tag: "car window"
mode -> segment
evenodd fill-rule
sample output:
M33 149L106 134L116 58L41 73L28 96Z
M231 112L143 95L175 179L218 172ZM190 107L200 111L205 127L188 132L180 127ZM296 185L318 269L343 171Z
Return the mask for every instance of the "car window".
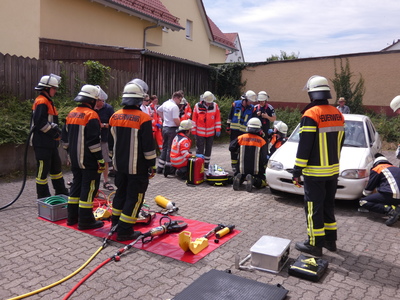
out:
M366 138L362 121L346 121L345 124L345 137L344 146L357 147L359 147L366 148L367 146Z
M345 124L345 137L344 146L357 147L359 147L366 148L367 146L366 138L364 129L362 121L346 121ZM298 125L291 135L289 139L290 142L299 142L299 134L300 126Z
M368 135L370 143L370 146L372 146L375 141L375 129L372 124L370 120L367 120L366 124L367 126Z

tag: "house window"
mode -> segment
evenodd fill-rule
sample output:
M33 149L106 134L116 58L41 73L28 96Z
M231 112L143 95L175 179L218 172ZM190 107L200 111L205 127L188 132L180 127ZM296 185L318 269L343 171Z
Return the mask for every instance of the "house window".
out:
M192 40L192 36L193 22L189 20L187 20L186 23L186 38Z

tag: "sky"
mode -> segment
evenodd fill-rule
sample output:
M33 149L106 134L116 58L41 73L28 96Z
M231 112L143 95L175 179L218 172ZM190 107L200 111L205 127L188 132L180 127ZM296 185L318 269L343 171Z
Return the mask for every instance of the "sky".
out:
M224 33L238 32L246 62L257 62L264 61L273 55L280 55L283 50L289 55L293 53L300 58L304 58L356 53L380 51L400 39L400 0L275 0L202 0L207 14Z

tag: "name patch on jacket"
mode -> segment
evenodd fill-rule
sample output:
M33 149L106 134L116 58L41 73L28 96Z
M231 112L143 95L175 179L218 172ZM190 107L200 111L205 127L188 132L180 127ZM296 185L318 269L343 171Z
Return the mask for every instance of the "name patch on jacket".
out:
M115 120L122 120L138 122L140 121L140 116L131 114L115 114L111 117Z
M321 122L336 121L341 121L343 120L343 116L340 114L324 114L320 116L320 118Z

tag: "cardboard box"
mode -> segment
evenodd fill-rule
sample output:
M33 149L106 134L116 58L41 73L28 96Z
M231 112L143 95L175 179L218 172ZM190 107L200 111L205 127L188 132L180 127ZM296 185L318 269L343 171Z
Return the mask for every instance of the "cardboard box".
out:
M278 274L288 260L289 256L291 240L271 236L263 235L251 248L251 267L259 270L271 272Z
M54 205L50 205L50 204L43 202L48 198L45 198L37 199L38 209L38 213L39 217L41 217L51 221L56 221L64 219L66 219L68 214L67 212L67 208L68 196L64 195L56 195L65 199L65 201L67 202Z

